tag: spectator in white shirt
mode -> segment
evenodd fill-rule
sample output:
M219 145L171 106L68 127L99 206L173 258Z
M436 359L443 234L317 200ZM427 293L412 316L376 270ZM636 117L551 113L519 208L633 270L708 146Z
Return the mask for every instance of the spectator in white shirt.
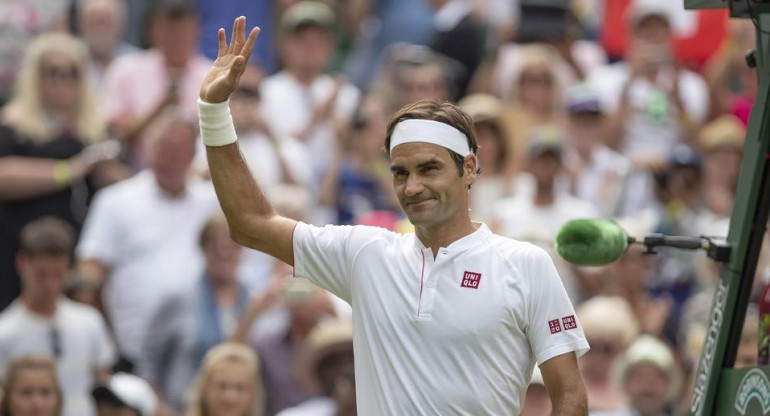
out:
M64 277L70 265L70 256L74 246L74 230L61 220L51 217L44 217L29 224L22 230L20 251L17 256L17 265L22 281L22 295L0 315L0 370L4 370L13 358L32 353L45 355L56 361L59 379L64 399L62 416L95 416L95 410L89 395L92 385L96 380L105 376L115 361L115 351L104 320L96 310L88 306L75 303L62 296Z
M322 2L300 1L289 8L284 14L280 23L282 33L280 47L285 66L282 71L265 79L262 86L264 116L273 132L279 137L292 136L306 144L309 154L313 155L311 162L312 171L317 181L314 185L319 187L322 176L332 159L334 146L338 136L336 128L342 125L342 121L351 117L359 98L359 91L347 82L323 73L324 69L331 58L334 50L331 28L335 19L333 11Z
M173 116L164 116L148 133L148 160L151 167L129 179L107 188L97 193L86 221L77 251L81 272L105 285L104 300L106 311L114 330L121 355L136 365L138 361L149 316L161 296L169 290L178 291L188 288L196 282L203 269L203 259L198 241L201 229L217 205L215 197L209 183L190 180L189 169L195 153L196 130L194 125Z
M566 125L567 141L564 162L569 178L569 190L571 194L592 203L603 216L615 215L625 178L630 167L629 162L625 157L605 145L603 138L606 121L606 114L595 92L589 86L581 85L568 89L566 96L566 111L568 116Z
M621 207L623 215L630 215L648 207L653 199L651 180L647 170L661 167L667 160L666 156L677 143L694 139L694 132L707 115L709 107L708 86L699 75L681 68L674 60L670 8L667 0L646 0L634 2L629 12L630 30L630 46L625 60L594 71L588 81L599 95L602 103L610 114L606 139L609 146L630 158L636 173L630 177L627 187L636 190L625 196Z

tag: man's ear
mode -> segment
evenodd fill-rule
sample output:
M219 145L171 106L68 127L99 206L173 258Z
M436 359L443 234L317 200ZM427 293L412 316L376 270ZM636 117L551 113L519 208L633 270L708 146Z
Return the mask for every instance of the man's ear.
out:
M465 183L469 186L475 182L477 174L478 164L478 160L475 154L470 154L464 159L463 166L463 176Z

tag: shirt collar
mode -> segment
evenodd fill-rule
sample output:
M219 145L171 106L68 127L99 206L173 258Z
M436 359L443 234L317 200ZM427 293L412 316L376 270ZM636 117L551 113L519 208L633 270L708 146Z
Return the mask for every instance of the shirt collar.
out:
M453 242L447 247L441 249L454 253L468 250L476 245L492 234L491 232L485 223L473 221L472 224L478 228L473 232ZM426 247L414 233L413 236L415 249L419 251L430 250L430 248Z
M434 26L439 31L446 32L456 27L463 18L471 13L471 6L467 0L450 0L437 11L434 16Z

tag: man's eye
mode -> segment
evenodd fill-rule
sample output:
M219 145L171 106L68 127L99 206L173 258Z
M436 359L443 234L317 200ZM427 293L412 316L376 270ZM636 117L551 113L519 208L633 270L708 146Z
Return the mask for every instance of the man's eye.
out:
M427 173L433 171L435 171L437 168L434 166L428 166L421 168L421 170L422 173Z
M393 177L396 179L404 179L407 177L407 173L404 171L396 171L398 172L393 172Z

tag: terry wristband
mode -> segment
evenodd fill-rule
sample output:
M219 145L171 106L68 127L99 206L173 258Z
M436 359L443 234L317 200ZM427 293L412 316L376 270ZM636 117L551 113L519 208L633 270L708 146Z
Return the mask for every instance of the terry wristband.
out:
M224 146L237 142L237 137L229 108L229 100L221 103L208 103L198 98L199 118L199 123L202 141L204 145L211 147L217 147Z

